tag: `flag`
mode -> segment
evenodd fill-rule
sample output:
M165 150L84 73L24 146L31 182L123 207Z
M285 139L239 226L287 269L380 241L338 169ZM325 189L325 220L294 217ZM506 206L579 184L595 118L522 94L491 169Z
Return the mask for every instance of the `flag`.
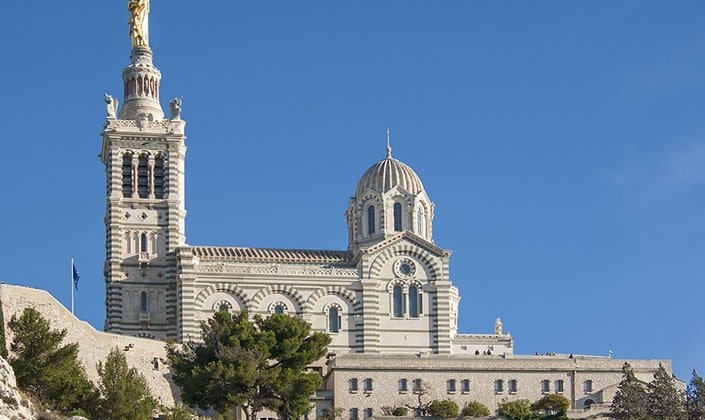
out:
M76 267L75 264L72 263L72 274L73 284L76 290L78 290L78 285L79 277L80 277Z

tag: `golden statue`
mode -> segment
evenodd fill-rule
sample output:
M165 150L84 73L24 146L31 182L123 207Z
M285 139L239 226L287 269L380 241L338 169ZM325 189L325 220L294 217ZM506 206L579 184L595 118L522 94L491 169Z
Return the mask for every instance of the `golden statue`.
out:
M129 0L128 9L130 13L129 25L130 27L130 35L132 42L132 47L149 47L149 24L148 17L150 10L150 4L149 0Z

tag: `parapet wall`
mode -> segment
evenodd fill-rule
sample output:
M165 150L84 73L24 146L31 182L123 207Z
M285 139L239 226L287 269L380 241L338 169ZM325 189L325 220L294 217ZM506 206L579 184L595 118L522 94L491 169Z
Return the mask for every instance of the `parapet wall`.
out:
M49 320L53 329L67 329L65 343L77 342L79 346L79 356L85 368L89 379L98 384L97 365L104 361L112 348L117 347L124 351L129 365L136 368L144 375L151 390L158 402L167 406L173 406L178 398L179 392L170 381L170 372L166 362L165 342L113 334L98 331L86 322L78 319L48 292L42 290L10 285L0 284L0 303L4 313L5 327L8 349L12 339L12 333L6 325L14 314L19 315L26 307L33 307Z

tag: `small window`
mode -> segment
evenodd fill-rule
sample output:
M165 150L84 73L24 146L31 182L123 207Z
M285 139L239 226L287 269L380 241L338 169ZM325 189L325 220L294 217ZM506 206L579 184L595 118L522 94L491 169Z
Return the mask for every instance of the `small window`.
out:
M423 390L423 383L421 379L414 379L413 384L413 388L415 392L417 392Z
M504 391L504 381L500 379L497 380L496 379L494 385L495 393L500 393Z
M140 252L145 253L149 252L148 251L148 238L146 233L141 233L140 238Z
M351 408L350 411L350 420L358 420L359 417L357 408Z
M394 230L398 232L402 232L402 207L401 203L395 203L393 207L394 217Z
M517 380L513 379L508 381L508 391L511 392L517 392Z
M373 415L373 409L371 408L366 408L365 411L365 417L368 418L372 417Z
M269 312L275 314L285 314L288 312L288 308L286 304L281 301L279 301L274 303L269 306Z
M470 380L468 379L463 379L461 382L461 392L466 393L470 392Z
M375 207L372 205L370 205L367 210L368 235L370 235L374 234L376 230L375 227L376 226Z
M351 378L349 381L349 390L353 392L359 391L358 390L358 379L356 378Z
M366 378L364 381L364 391L369 392L373 390L373 380L370 378Z
M140 304L140 308L141 312L147 312L147 296L146 292L142 292L141 295Z
M595 403L592 399L586 399L584 403L584 408L587 409L591 408Z
M393 289L393 316L399 318L403 317L403 300L402 287L396 284Z
M399 380L398 383L399 392L407 392L408 390L408 382L406 378L403 378Z
M564 392L564 381L562 380L556 380L555 383L555 392L560 393Z
M408 295L409 303L409 316L412 318L419 318L419 304L418 306L419 297L418 288L415 286L410 286Z
M337 307L330 307L328 315L328 332L333 333L338 333L340 328L340 316Z
M550 392L550 381L548 380L545 380L541 381L541 390L543 393L547 393Z
M455 379L451 379L447 381L447 392L451 393L455 393L456 391L456 381Z
M585 381L584 382L584 391L587 392L593 392L593 381L591 380L587 380Z

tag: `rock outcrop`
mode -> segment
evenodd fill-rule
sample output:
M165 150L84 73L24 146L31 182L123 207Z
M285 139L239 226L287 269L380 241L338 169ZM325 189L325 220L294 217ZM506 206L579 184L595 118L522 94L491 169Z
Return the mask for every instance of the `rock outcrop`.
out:
M0 356L0 420L29 420L37 418L36 410L30 400L22 395L17 388L16 379L13 369L5 359Z

